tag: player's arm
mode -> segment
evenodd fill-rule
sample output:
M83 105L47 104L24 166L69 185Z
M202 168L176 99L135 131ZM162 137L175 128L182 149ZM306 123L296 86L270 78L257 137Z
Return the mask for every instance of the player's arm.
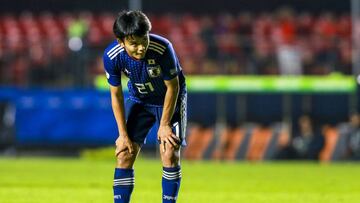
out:
M119 137L116 141L116 148L115 152L116 156L121 152L128 149L131 154L133 150L132 142L131 142L127 133L125 117L124 98L121 85L121 69L111 60L106 52L105 52L103 56L104 67L107 79L110 86L111 100L112 107L113 111L117 124L119 133Z
M162 117L161 118L158 134L158 138L161 143L162 150L165 151L165 143L168 143L177 148L179 147L180 139L172 131L171 120L175 110L176 104L177 99L180 87L179 82L178 74L180 70L177 58L175 52L171 43L169 43L166 48L166 50L163 55L161 63L162 67L164 82L167 88L164 100Z
M114 115L118 126L119 134L123 134L127 133L127 131L125 123L125 118L124 103L124 99L122 90L121 86L114 86L110 85L111 98L111 102Z
M179 147L179 145L180 139L172 132L171 125L171 119L175 110L176 103L179 91L179 81L177 75L176 77L170 80L164 80L165 84L167 88L165 96L162 115L160 123L158 135L161 142L163 152L164 150L165 152L165 143L169 143L175 147Z
M121 85L119 86L114 86L110 85L111 98L111 102L113 111L117 124L118 127L119 135L123 139L118 138L116 142L117 146L123 141L126 148L123 149L117 147L115 154L117 155L123 150L124 150L128 149L131 154L133 151L133 147L131 142L127 133L125 116L124 103L124 99L122 90Z

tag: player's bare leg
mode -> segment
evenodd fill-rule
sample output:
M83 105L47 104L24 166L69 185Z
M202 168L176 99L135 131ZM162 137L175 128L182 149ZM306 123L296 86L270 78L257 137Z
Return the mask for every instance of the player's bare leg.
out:
M162 188L163 190L162 199L163 203L175 203L177 199L178 193L180 186L181 177L180 158L180 147L175 147L169 143L165 143L165 151L160 150L161 158L163 166Z
M132 154L126 146L121 144L117 146L115 151L117 162L114 177L114 203L129 203L134 186L134 180L135 182L133 166L137 156L140 150L140 146L136 143L132 143L133 149Z
M160 151L161 159L164 167L175 167L180 165L180 147L176 148L172 145L168 143L165 143L165 152L161 150Z
M133 151L134 150L131 154L126 146L122 145L121 146L117 146L116 153L117 162L116 167L119 168L129 169L133 168L134 163L138 154L139 154L140 148L139 144L138 144L134 142L132 143L133 147Z

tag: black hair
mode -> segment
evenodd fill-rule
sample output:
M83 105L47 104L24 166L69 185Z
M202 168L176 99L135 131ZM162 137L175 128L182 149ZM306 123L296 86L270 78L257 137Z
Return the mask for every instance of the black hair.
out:
M145 36L151 29L151 23L147 16L144 13L140 11L121 11L118 15L114 23L113 28L113 32L117 38L123 41L125 37L130 36Z

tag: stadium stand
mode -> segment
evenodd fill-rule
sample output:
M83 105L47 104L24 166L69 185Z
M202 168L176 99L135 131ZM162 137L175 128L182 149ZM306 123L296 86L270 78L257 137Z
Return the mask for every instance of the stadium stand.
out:
M304 12L300 13L295 13L287 9L282 9L275 13L250 13L207 15L198 16L187 14L181 14L149 15L153 23L153 31L169 37L172 41L182 62L186 74L304 74L328 74L334 72L339 72L345 74L351 74L351 22L349 14L337 14L326 12L317 15ZM83 80L91 80L93 75L99 73L100 68L93 64L107 43L113 39L112 28L114 13L104 12L99 14L86 11L77 14L67 12L57 13L45 12L39 13L23 12L19 14L1 14L0 19L0 52L2 65L0 83L27 86L42 82L49 85L72 85L71 78L81 77L77 70L71 70L69 75L69 67L82 69L87 72ZM77 20L83 20L86 26L86 32L83 37L82 59L72 60L82 57L74 57L75 53L68 48L68 42L72 23ZM81 86L92 84L85 81ZM66 65L64 61L73 61Z

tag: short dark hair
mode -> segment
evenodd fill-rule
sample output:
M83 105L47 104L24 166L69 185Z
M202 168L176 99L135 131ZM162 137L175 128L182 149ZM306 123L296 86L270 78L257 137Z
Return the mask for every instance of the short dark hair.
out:
M119 13L114 23L113 28L113 32L118 39L123 40L127 36L143 36L147 34L151 29L151 23L147 16L142 12L140 11L126 11L124 10Z

